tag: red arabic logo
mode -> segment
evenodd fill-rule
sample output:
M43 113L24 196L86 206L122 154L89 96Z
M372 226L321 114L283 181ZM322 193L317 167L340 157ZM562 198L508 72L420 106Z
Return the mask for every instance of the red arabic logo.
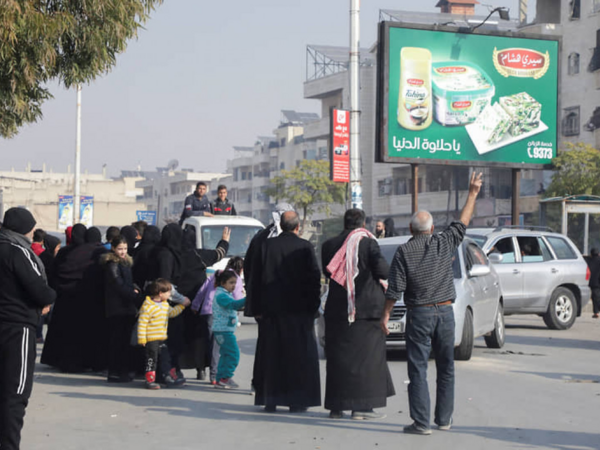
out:
M550 57L548 51L544 54L534 50L519 48L512 48L501 50L495 48L493 54L493 59L495 67L500 74L506 77L510 76L524 78L531 78L538 79L545 75L550 65Z
M418 86L422 86L424 83L424 81L420 79L417 79L411 78L407 80L407 82L409 85Z
M466 72L466 68L465 67L455 66L451 66L447 67L442 67L435 69L437 73L444 74L462 73Z
M471 107L472 103L471 101L457 101L452 103L452 109L456 110L467 109Z

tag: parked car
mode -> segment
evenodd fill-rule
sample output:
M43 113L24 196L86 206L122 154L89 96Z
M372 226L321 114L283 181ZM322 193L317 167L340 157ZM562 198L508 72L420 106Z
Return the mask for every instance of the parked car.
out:
M224 227L230 228L231 232L229 246L229 250L225 258L207 269L208 275L225 268L230 257L235 256L245 257L250 242L256 233L264 229L264 225L259 221L253 218L242 216L223 216L212 217L193 216L186 219L181 226L185 229L192 228L196 236L196 249L215 249L222 236Z
M483 251L473 239L465 238L461 245L457 250L453 262L454 281L457 297L453 305L456 326L455 333L455 360L469 360L472 353L474 339L483 335L488 348L502 348L505 341L503 302L498 275ZM406 307L402 298L395 304L388 325L390 332L386 341L388 349L405 348ZM399 245L408 241L411 236L402 236L382 239L378 241L383 256L390 264ZM493 260L500 257L492 256Z
M500 278L504 302L505 315L518 314L536 314L542 317L546 325L552 329L563 330L571 327L590 298L591 292L588 286L590 274L587 264L578 249L568 237L540 227L501 227L495 228L468 229L467 234L480 245L488 255L495 253L502 256L499 261L495 260L494 266Z

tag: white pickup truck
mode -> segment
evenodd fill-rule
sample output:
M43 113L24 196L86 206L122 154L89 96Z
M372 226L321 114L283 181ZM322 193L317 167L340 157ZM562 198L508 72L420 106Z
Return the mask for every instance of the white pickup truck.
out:
M256 233L265 228L261 222L253 218L242 216L223 216L209 217L197 216L186 218L181 226L185 229L192 227L195 231L197 249L215 249L222 236L224 227L228 227L231 231L229 250L225 258L207 269L207 276L213 273L217 270L221 270L225 268L230 257L237 256L245 257L250 242Z

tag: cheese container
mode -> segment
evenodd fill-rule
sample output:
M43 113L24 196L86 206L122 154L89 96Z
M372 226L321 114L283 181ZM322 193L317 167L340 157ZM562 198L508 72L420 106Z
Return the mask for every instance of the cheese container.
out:
M432 91L434 99L434 119L443 126L461 126L473 123L486 107L490 104L495 92L495 87L489 76L477 65L466 62L449 61L451 62L436 62L432 64Z

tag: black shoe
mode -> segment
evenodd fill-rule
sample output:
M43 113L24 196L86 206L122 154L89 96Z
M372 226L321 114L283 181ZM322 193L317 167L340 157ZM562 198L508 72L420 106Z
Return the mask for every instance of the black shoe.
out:
M205 370L197 369L197 374L196 379L202 381L206 379L206 374Z
M329 418L334 419L341 419L345 416L344 415L343 411L339 411L333 410L331 412L330 410Z
M277 409L276 405L265 405L264 410L265 412L270 413L274 413L278 410Z
M306 413L308 408L307 407L291 406L289 408L290 413Z

